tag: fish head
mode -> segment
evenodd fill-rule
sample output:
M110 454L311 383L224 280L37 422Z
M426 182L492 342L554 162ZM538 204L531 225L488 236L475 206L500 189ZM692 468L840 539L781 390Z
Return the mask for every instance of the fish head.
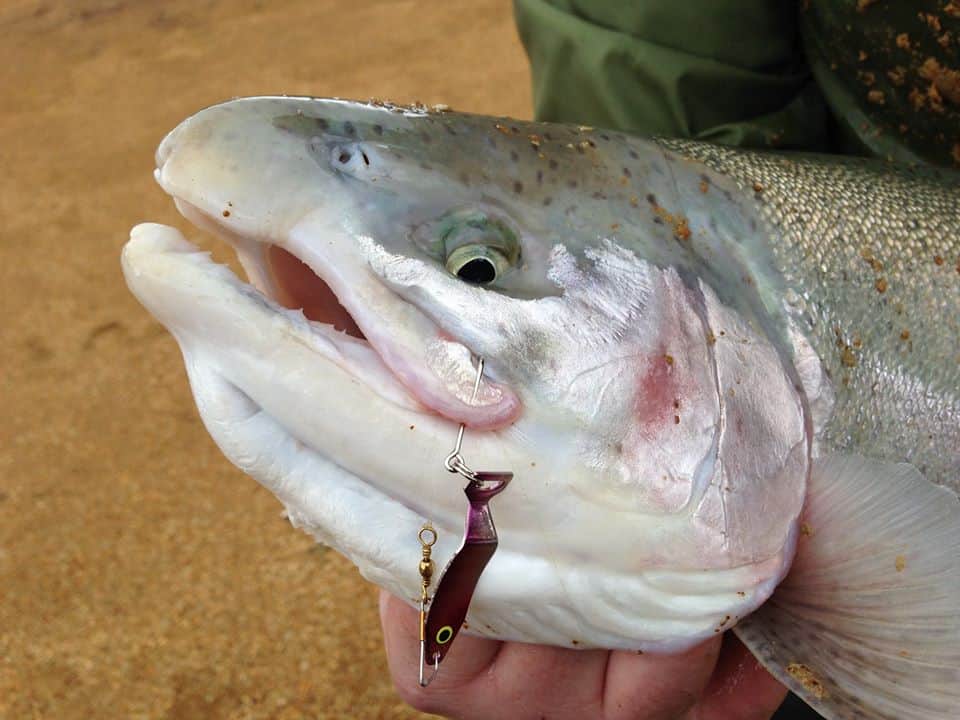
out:
M687 646L762 603L789 567L809 461L809 432L789 364L716 270L684 249L675 178L662 148L618 134L374 103L277 97L236 100L203 110L170 133L158 149L156 178L187 218L232 242L256 291L199 257L169 231L142 225L123 254L128 284L180 341L202 416L227 456L278 494L295 521L350 556L370 579L413 601L418 597L416 529L431 519L452 552L465 506L459 486L442 464L463 424L463 457L476 470L513 470L516 480L494 503L502 547L483 576L471 614L473 627L493 636L559 644L672 650Z

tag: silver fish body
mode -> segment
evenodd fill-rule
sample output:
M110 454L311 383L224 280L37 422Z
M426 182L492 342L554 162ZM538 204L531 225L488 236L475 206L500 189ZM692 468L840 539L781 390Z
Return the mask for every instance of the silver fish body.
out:
M853 159L746 152L686 141L663 141L667 147L733 180L743 194L728 201L749 207L750 223L744 231L760 228L767 250L766 259L781 284L783 310L810 342L831 381L836 403L818 434L824 450L853 451L895 462L910 462L934 482L960 490L960 177L955 173Z

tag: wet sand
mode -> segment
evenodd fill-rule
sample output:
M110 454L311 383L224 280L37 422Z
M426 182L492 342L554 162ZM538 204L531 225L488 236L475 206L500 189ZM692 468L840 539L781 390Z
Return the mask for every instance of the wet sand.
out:
M527 66L506 1L422 2L407 0L253 2L106 0L72 1L7 0L0 9L0 516L0 718L173 718L414 718L392 690L381 646L374 591L348 562L288 525L277 501L223 458L199 422L175 341L129 295L119 269L119 253L131 225L147 219L175 225L197 238L152 180L153 151L165 132L190 113L226 97L279 92L444 103L459 109L527 117L531 113Z

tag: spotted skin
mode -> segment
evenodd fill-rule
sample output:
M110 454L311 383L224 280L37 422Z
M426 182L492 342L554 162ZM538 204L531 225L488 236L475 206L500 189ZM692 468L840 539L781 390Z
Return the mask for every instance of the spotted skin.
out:
M663 146L732 179L762 218L774 268L782 278L788 314L810 340L834 384L837 405L821 436L824 449L857 452L895 462L911 462L932 481L960 490L960 177L947 171L915 171L900 166L830 158L745 152L685 141L662 141Z

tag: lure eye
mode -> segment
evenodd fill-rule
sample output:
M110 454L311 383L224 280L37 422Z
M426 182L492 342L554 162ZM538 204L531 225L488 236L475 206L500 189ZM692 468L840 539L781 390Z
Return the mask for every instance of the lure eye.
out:
M453 636L453 630L451 626L447 625L440 628L437 632L435 639L439 645L443 645L449 642Z
M498 277L509 265L507 258L496 248L480 244L471 244L458 247L447 257L446 268L451 274L469 283L477 285L486 285L495 281Z

